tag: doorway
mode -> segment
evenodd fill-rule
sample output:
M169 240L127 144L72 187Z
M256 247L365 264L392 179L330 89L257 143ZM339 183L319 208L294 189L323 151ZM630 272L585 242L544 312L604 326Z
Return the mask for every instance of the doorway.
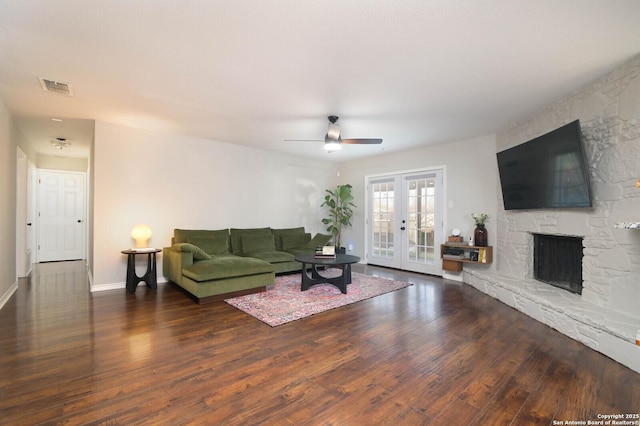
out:
M86 173L40 169L38 175L38 199L37 232L38 236L37 253L37 262L43 262L85 259L85 239L86 231L85 210Z
M367 178L367 190L368 202L366 227L367 237L367 263L415 272L424 273L441 276L440 248L443 232L443 169L436 169Z

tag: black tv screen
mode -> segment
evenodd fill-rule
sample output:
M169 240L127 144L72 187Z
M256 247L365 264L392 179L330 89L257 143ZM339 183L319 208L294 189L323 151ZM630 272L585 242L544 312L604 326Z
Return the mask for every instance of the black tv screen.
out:
M560 128L517 146L497 153L498 166L505 210L561 208L583 208L592 206L589 181L579 119Z

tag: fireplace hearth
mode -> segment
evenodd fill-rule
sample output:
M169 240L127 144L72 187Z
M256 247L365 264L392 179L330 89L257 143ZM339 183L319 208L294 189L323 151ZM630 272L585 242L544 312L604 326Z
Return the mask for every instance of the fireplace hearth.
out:
M582 273L583 241L582 237L560 235L538 234L534 234L534 279L574 293L582 294Z

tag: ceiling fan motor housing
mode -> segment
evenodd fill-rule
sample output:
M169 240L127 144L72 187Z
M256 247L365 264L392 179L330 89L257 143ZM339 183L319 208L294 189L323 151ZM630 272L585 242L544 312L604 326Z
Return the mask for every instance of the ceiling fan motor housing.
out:
M340 131L339 127L336 123L339 117L334 115L331 115L327 117L329 121L327 133L325 137L325 143L329 140L334 141L340 141Z

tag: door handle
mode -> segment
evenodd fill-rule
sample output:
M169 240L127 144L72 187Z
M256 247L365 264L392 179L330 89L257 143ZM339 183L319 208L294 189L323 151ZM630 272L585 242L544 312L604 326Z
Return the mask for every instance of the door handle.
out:
M77 220L77 223L82 223L82 220Z
M30 222L26 224L28 225L26 226L32 226L32 223Z
M404 226L399 229L404 230L406 229L406 228Z

